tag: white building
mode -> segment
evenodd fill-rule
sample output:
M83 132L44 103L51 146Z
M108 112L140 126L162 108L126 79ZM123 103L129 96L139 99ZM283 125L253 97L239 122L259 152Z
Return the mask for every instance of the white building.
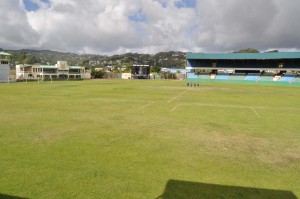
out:
M131 73L122 73L122 79L131 79L132 77Z
M10 54L4 52L0 52L0 82L9 82L10 69L9 66L9 58Z
M69 66L66 61L58 61L56 65L38 65L40 64L28 65L24 64L20 65L16 65L16 79L18 80L31 79L40 79L44 80L51 79L88 79L92 78L90 72L85 69L85 67L77 66Z

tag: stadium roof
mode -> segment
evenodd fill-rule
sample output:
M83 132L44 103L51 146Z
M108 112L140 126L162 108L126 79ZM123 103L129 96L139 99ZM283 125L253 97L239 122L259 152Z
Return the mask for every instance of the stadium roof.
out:
M208 70L225 70L229 71L232 70L239 71L237 70L243 71L247 70L248 71L257 71L261 70L262 72L262 70L273 71L300 71L300 69L298 68L249 68L233 67L220 67L216 68L210 67L186 67L187 70L195 69Z
M221 60L237 60L241 59L246 60L257 60L276 59L300 59L300 52L270 52L268 53L187 53L186 56L187 59L203 59L214 60L218 59Z

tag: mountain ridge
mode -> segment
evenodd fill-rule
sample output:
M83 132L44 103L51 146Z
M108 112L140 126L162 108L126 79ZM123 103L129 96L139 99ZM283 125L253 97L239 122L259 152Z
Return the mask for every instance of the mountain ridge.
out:
M50 50L19 49L21 50L4 50L7 52L12 54L12 64L24 64L29 61L31 65L35 62L39 62L41 64L54 64L58 61L67 61L69 65L79 65L87 67L100 67L109 65L114 66L138 64L146 64L152 66L157 66L163 68L184 68L185 64L185 52L175 51L161 52L154 54L128 53L111 55L111 56L106 55L88 54L80 54L68 52L62 52ZM30 57L31 59L27 58Z

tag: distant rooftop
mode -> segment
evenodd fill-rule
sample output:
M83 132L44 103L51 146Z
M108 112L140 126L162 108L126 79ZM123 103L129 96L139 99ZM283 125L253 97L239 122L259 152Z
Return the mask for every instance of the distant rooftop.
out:
M47 69L57 69L57 66L53 65L40 65L39 64L40 68Z
M82 69L84 67L78 66L69 66L70 69Z
M1 50L0 55L5 56L10 56L12 54L7 53L3 51L2 52Z

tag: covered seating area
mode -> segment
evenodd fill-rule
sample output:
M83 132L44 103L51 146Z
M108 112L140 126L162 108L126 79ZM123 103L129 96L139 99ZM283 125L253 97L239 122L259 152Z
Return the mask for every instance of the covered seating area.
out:
M300 77L300 52L273 52L271 53L187 53L186 56L187 81L203 81L204 79L209 80L232 81L242 81L265 82L285 82L290 83L297 82Z

